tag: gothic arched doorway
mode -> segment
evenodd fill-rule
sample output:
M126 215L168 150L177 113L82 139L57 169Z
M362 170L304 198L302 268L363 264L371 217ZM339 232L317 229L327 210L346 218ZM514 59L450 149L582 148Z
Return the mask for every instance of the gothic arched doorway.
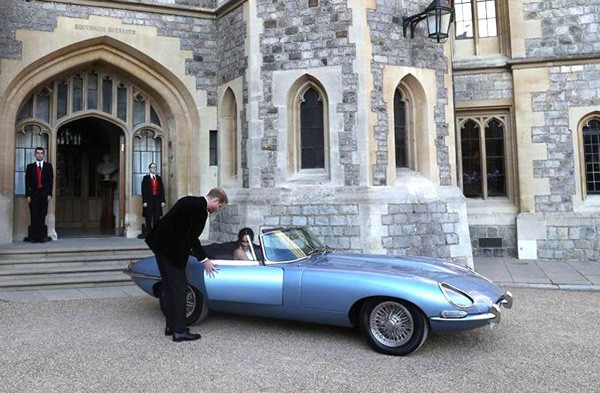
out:
M120 207L124 196L124 179L121 163L120 147L124 142L123 130L111 122L95 117L86 117L64 124L58 129L56 143L56 184L55 199L56 231L63 237L83 236L122 235L122 229L119 224L124 213Z

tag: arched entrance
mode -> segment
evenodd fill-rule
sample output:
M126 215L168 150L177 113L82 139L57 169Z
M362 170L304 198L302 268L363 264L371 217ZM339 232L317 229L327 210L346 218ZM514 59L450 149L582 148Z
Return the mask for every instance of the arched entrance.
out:
M4 169L0 174L0 205L0 218L6 218L5 225L0 225L0 243L24 240L29 222L29 211L23 190L24 167L33 160L33 151L36 146L46 147L46 159L57 167L59 130L70 123L83 118L104 119L120 128L124 143L119 146L119 177L124 180L124 198L119 200L119 213L124 212L117 220L126 237L135 237L140 234L143 221L140 190L140 182L150 162L156 162L166 184L167 205L181 196L199 192L202 171L209 166L198 158L208 156L208 147L198 155L196 149L211 126L200 127L199 108L201 104L191 93L195 85L189 81L183 81L174 73L141 51L111 37L103 36L68 45L34 61L24 64L20 72L15 74L0 97L0 161ZM55 239L62 235L56 232L56 197L49 204L46 222L50 236Z
M122 235L122 229L119 224L122 220L124 213L120 207L120 201L124 200L124 175L120 164L122 159L120 146L125 142L123 130L118 126L106 120L95 117L85 117L63 124L57 131L55 190L55 217L56 231L63 237L78 237Z

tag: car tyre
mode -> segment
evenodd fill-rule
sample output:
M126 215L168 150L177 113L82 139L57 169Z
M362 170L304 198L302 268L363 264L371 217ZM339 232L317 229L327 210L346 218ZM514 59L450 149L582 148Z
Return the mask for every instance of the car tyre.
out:
M403 356L411 354L418 350L426 340L429 332L429 325L424 315L416 306L400 300L385 298L379 298L367 301L362 306L360 314L360 326L369 344L377 351L388 355Z
M204 320L208 314L208 308L204 300L204 297L201 292L194 287L189 284L186 295L186 323L189 327L197 322ZM159 301L160 307L164 315L165 313L165 303L164 298L162 295L162 289L161 294Z

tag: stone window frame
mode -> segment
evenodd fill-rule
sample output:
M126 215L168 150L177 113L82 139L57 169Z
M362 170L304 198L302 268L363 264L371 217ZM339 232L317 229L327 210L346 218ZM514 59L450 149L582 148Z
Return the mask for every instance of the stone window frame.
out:
M459 57L468 56L507 54L510 52L510 39L509 10L508 0L494 0L495 6L496 28L496 35L483 37L479 35L479 21L477 7L478 0L470 0L473 31L472 37L466 37L460 38L456 37L456 23L455 26L455 33L453 39L455 55Z
M591 121L600 121L600 112L594 112L588 114L581 118L577 129L578 135L578 146L580 174L581 195L583 200L584 200L590 197L595 198L599 198L600 194L596 193L590 194L587 190L587 175L585 157L585 153L584 138L583 129L588 126Z
M237 98L233 89L228 86L225 90L221 99L221 104L219 108L219 128L217 132L217 152L220 182L225 185L230 184L235 184L238 179L238 175L241 171L240 164L241 142L239 114Z
M506 196L489 196L487 188L487 179L483 177L482 192L483 194L481 198L469 198L469 200L478 200L489 201L508 200L515 203L517 198L516 163L516 137L512 119L513 115L510 108L499 108L499 109L475 111L457 111L456 118L456 135L457 175L457 182L462 193L464 186L462 172L463 172L462 161L461 131L464 124L470 120L475 122L479 128L479 137L482 168L485 168L486 155L485 144L485 128L488 123L496 118L504 127L504 143Z
M321 83L313 77L309 75L304 75L295 82L290 90L288 105L288 112L290 115L287 150L287 160L289 180L294 181L325 181L330 179L330 161L328 153L330 150L329 103L329 99L325 89ZM323 127L324 149L324 168L301 169L300 154L301 145L300 142L301 131L300 106L303 101L304 94L312 87L318 94L323 104Z

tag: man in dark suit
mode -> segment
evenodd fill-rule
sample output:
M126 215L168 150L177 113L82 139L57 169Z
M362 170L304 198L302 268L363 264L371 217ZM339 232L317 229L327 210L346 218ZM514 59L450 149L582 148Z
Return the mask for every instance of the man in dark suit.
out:
M151 163L149 166L149 174L143 177L141 188L142 192L143 214L146 223L145 232L146 234L150 233L151 229L155 227L159 219L162 215L162 209L165 205L165 196L163 183L161 177L155 173L157 168L155 163Z
M204 197L187 196L178 200L168 212L159 221L146 238L146 242L155 255L162 279L162 289L165 302L166 326L165 335L172 335L173 342L190 341L201 338L200 334L191 334L186 326L186 300L187 286L186 267L190 251L202 263L206 274L212 278L217 271L215 265L206 256L198 238L203 231L209 214L218 212L228 201L225 191L220 188L214 188Z
M53 169L51 164L44 161L45 150L41 147L36 147L35 152L36 162L28 164L26 168L25 181L27 201L29 202L31 220L31 224L28 229L28 237L24 240L36 243L40 242L43 243L52 239L47 234L47 227L44 223L48 208L48 204L52 197L53 182L54 178Z

